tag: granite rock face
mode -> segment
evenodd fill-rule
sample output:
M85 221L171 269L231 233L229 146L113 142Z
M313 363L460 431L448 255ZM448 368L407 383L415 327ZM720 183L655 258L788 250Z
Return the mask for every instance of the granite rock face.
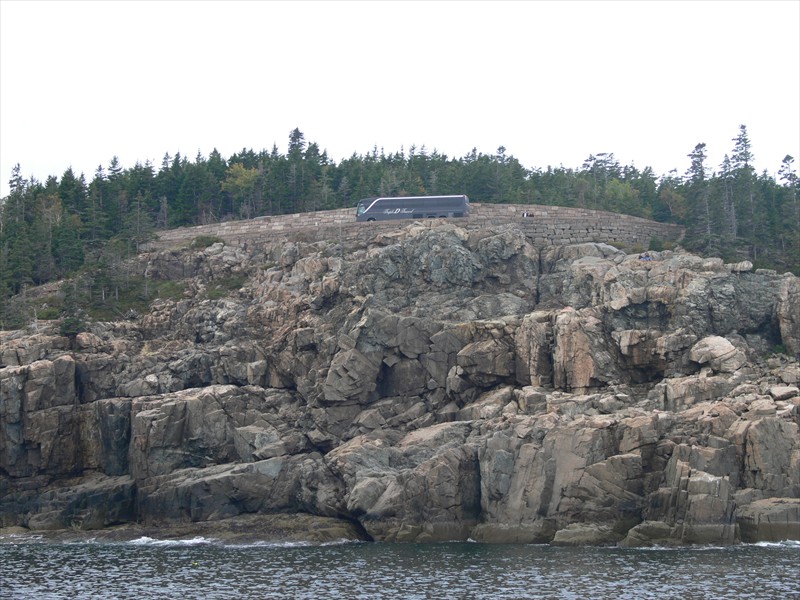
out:
M0 352L0 527L96 530L121 525L199 527L268 515L309 515L353 538L399 541L461 540L616 545L717 544L800 538L800 285L797 278L674 251L654 253L648 262L601 243L537 248L513 225L477 230L446 223L413 224L364 242L253 242L234 247L218 243L204 250L171 249L140 256L137 268L151 279L179 279L187 289L184 299L157 301L138 319L95 324L72 340L56 335L57 324L40 324L37 331L2 332ZM223 299L207 292L217 283L236 277L243 284Z

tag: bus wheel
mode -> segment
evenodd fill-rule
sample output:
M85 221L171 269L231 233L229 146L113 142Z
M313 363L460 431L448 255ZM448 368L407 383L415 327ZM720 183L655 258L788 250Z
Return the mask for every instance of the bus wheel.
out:
M374 222L375 220L375 218L369 218L368 217L367 222Z

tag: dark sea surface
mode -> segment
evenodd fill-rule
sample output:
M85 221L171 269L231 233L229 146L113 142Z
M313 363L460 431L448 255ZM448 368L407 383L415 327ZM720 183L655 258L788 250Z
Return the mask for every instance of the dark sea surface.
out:
M417 544L346 543L325 545L279 544L225 544L202 538L179 541L160 541L149 538L114 543L90 541L58 543L30 536L18 537L7 535L0 538L0 598L35 598L39 599L94 598L144 599L149 598L209 599L250 598L309 599L638 599L800 599L800 542L725 547L665 549L568 548L539 545L489 545L473 543Z

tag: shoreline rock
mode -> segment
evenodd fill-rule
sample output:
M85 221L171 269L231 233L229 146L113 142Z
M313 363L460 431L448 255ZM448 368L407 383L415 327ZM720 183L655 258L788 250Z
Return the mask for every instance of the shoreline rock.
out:
M24 527L37 532L207 531L229 534L251 522L264 535L310 535L393 541L477 540L483 542L646 545L718 544L800 538L800 340L797 335L798 278L729 265L680 252L657 252L647 264L604 243L538 248L514 224L470 231L447 222L423 227L414 225L364 241L252 242L233 248L221 243L208 250L167 250L140 256L137 267L154 279L181 279L188 293L181 300L160 300L136 320L92 324L72 347L54 324L42 324L36 333L0 331L0 528ZM222 298L209 297L205 289L235 275L242 286ZM769 355L778 346L795 355Z

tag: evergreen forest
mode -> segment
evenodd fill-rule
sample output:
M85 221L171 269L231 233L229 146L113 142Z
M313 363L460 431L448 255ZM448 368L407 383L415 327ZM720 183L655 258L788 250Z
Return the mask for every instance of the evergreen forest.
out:
M699 254L722 257L727 263L749 260L757 267L800 274L800 182L792 156L787 155L779 167L778 178L754 171L752 145L745 125L740 126L721 165L708 165L705 142L688 149L689 170L658 175L650 168L621 165L610 152L589 156L579 168L526 168L502 146L492 155L473 150L459 159L413 146L390 154L376 148L335 163L297 128L290 132L286 151L245 149L225 159L215 148L207 157L199 153L192 161L186 156L165 154L159 166L147 163L125 168L114 156L107 167L99 166L90 179L68 168L60 178L51 175L44 181L23 178L19 164L12 170L9 195L0 200L0 329L16 328L34 319L74 316L89 307L97 318L121 313L166 290L153 290L122 267L158 230L269 215L354 207L360 198L383 195L467 194L473 202L572 206L615 212L683 225L688 232L682 246ZM19 300L28 288L69 278L59 297L32 309Z

